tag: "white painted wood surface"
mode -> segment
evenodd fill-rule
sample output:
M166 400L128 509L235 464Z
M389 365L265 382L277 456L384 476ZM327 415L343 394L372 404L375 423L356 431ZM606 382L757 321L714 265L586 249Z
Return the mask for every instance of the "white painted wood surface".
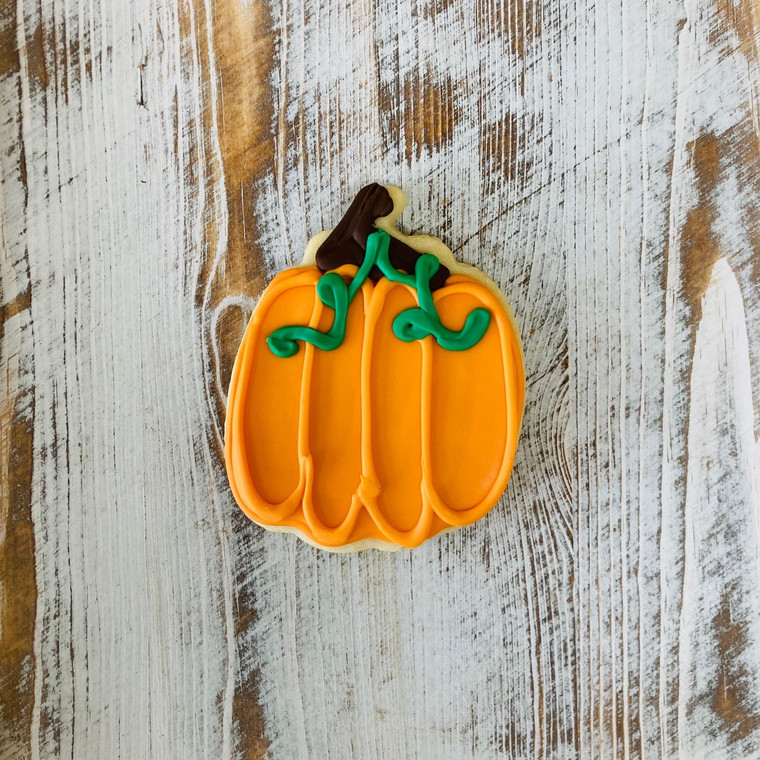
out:
M729 0L459 3L220 0L89 2L79 0L0 1L2 325L0 341L0 757L543 758L760 757L760 515L759 511L760 273L760 13L754 3ZM253 526L237 511L227 487L220 451L226 384L243 327L257 296L275 272L300 260L307 237L334 223L357 189L372 179L400 184L411 198L405 227L441 236L461 260L479 266L502 287L523 330L529 400L513 477L502 504L481 522L407 552L331 555Z

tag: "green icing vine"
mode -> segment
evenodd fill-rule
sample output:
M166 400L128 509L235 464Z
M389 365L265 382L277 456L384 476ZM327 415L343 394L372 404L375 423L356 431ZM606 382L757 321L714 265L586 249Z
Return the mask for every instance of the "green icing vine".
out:
M321 302L335 312L333 326L325 333L307 326L288 325L275 330L266 340L273 354L283 358L295 355L299 350L298 341L307 342L322 350L334 350L342 344L345 335L348 307L368 276L373 266L377 265L388 280L408 285L416 289L419 306L403 310L393 321L393 332L401 341L410 342L432 335L442 348L453 351L468 350L483 337L490 323L491 313L483 308L475 308L469 313L461 330L456 332L443 326L434 303L429 283L439 267L439 260L431 254L423 254L417 259L414 275L406 274L395 269L388 259L390 235L381 229L368 236L365 257L361 266L349 285L335 271L324 274L317 283L317 294Z

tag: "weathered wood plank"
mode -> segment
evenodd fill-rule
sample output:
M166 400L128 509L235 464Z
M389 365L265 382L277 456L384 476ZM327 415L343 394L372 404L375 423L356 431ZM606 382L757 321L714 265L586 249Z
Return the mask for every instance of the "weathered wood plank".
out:
M24 374L34 370L31 505L36 553L36 609L32 671L27 678L32 720L22 700L15 723L26 724L27 744L17 754L36 757L205 756L231 753L234 672L232 574L218 507L221 489L209 476L213 457L200 342L194 332L197 272L211 253L204 244L205 230L221 226L208 220L223 215L222 198L206 197L207 151L214 149L204 119L216 92L205 90L198 50L208 50L196 27L182 34L177 7L147 2L104 4L19 2L15 43L20 65L20 90L3 98L4 112L20 103L20 128L11 147L24 155L23 192L4 184L4 197L15 204L4 219L5 238L25 253L31 290L29 310L33 347L18 358Z
M279 62L277 144L269 173L252 183L258 231L251 244L261 250L270 272L298 261L308 235L335 222L343 205L366 180L383 179L404 185L410 192L409 226L445 235L464 259L479 264L502 284L511 299L532 297L549 306L549 314L525 325L542 347L533 387L541 405L530 410L524 426L543 436L545 414L558 413L553 457L516 479L509 506L479 525L408 554L332 558L278 536L255 535L248 550L266 556L266 564L256 557L248 573L259 613L250 636L256 649L240 651L241 661L255 664L272 756L489 756L495 753L552 753L575 745L572 651L570 508L561 430L568 417L564 275L558 237L550 254L532 259L527 271L515 265L538 228L559 223L559 203L525 204L532 163L546 156L542 146L529 143L530 111L515 117L502 111L505 94L522 104L529 77L520 81L505 76L510 52L528 17L537 31L539 10L532 5L513 17L507 7L492 29L488 7L472 23L453 8L428 13L422 6L332 8L327 12L309 4L271 13L278 20L276 58ZM230 309L239 312L241 301L260 292L260 284L242 282L228 294ZM507 207L521 223L510 229L500 217ZM548 510L535 493L554 493L554 508ZM479 178L482 165L492 168L483 188ZM447 44L455 46L446 57L438 54ZM513 176L522 180L516 189L508 183ZM523 66L512 50L515 70Z
M33 657L37 595L35 567L35 545L31 512L32 488L34 407L32 354L31 289L25 238L27 226L25 180L26 167L24 147L20 139L21 115L18 99L22 87L21 64L15 40L17 26L15 8L0 17L0 102L7 105L0 117L0 238L2 245L0 264L0 435L0 756L10 759L28 756L34 700L34 661Z
M667 3L478 2L470 9L454 3L233 0L89 4L7 1L1 4L3 137L0 441L0 645L0 756L567 757L751 756L760 751L760 657L758 461L760 362L758 271L760 175L760 22L754 4L707 0ZM228 494L220 453L226 386L240 335L257 297L274 272L299 261L308 236L333 224L356 189L370 180L395 182L408 190L407 229L433 232L496 280L514 307L525 341L529 401L513 478L503 503L483 521L410 552L332 556L248 524Z

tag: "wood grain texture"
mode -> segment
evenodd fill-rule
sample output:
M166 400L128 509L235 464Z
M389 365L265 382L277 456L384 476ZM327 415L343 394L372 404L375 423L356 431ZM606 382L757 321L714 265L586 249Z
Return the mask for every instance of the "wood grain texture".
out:
M20 135L21 121L19 109L3 112L0 136L2 191L0 195L0 238L2 245L0 264L0 366L3 375L0 384L0 753L9 759L26 756L28 750L33 710L34 675L33 650L37 597L35 563L35 545L31 512L34 413L32 356L31 291L28 260L24 240L26 226L25 155ZM10 103L18 98L21 86L20 60L15 46L16 16L12 12L0 20L0 101Z
M0 0L0 240L0 757L545 758L760 757L760 243L760 13L755 2L507 0L492 2L206 0ZM234 505L226 483L221 448L226 392L237 346L256 299L276 271L299 262L309 236L335 223L358 188L372 180L399 184L409 195L405 229L433 233L500 284L523 330L528 404L512 480L500 505L482 521L409 552L331 555L252 526Z

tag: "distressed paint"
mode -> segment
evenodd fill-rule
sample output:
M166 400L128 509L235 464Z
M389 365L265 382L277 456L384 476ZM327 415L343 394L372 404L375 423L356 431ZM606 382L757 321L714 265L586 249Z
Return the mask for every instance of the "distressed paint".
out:
M20 136L21 122L20 108L16 105L3 112L0 134L0 237L2 248L0 259L0 429L0 754L9 760L26 757L28 750L33 708L34 680L33 652L37 596L35 564L35 545L31 513L34 409L32 356L31 291L26 247L24 242L26 225L25 156ZM15 46L16 16L12 13L0 20L0 101L10 103L17 101L21 86L20 60Z
M16 99L4 98L4 110L20 101L18 152L23 148L23 193L3 173L3 196L26 209L4 217L4 241L25 249L31 293L28 317L33 335L32 350L21 366L34 407L30 513L34 523L37 601L29 689L30 720L23 757L184 756L231 755L234 675L232 572L217 506L227 507L226 494L198 472L209 472L214 455L207 442L208 406L203 383L201 345L196 336L195 285L206 253L201 244L212 201L203 192L207 127L201 122L210 97L195 50L208 48L197 30L181 35L178 9L149 3L89 4L19 2L15 35L21 74Z
M760 372L760 218L758 15L749 5L713 0L638 3L508 0L474 5L378 0L290 3L271 0L132 0L122 3L3 0L0 100L3 106L0 456L0 642L15 641L12 657L0 656L0 710L20 700L9 731L0 729L0 756L268 757L612 758L752 756L760 751L760 609L758 603ZM513 477L502 504L484 520L409 552L333 556L250 525L232 503L221 463L221 434L231 362L256 299L275 272L300 260L307 237L333 224L357 189L371 179L399 184L409 193L406 228L435 234L498 282L514 309L524 336L529 400Z

